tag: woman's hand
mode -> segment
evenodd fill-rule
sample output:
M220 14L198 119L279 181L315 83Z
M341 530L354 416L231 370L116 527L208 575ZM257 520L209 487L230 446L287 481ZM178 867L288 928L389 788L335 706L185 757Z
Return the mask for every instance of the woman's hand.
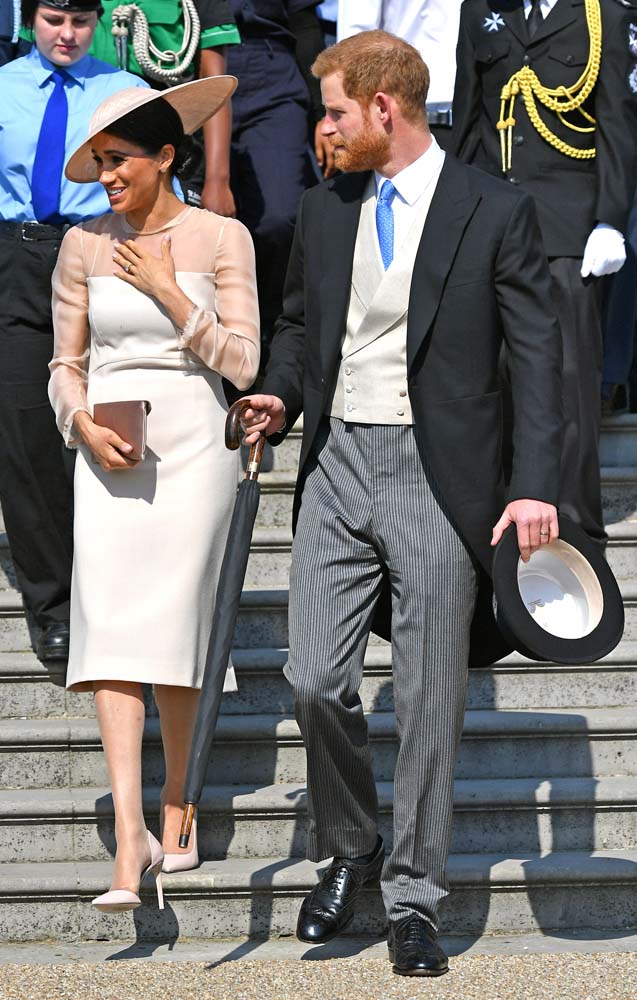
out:
M120 244L116 244L113 259L116 266L114 272L116 276L139 290L160 300L168 293L173 292L177 287L175 277L175 266L170 247L171 236L164 236L161 243L161 257L157 258L143 249L132 239Z
M114 431L95 424L90 415L84 411L78 411L74 417L74 426L77 433L90 450L102 469L106 471L117 471L137 466L138 462L126 457L126 453L133 450L131 445L123 440Z

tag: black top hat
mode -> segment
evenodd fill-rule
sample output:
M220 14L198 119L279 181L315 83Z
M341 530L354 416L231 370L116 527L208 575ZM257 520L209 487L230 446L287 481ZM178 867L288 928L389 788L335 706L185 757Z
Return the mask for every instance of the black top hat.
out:
M532 659L569 664L594 662L611 652L621 640L624 627L623 601L616 580L599 547L568 517L559 514L559 538L535 552L526 564L520 558L515 525L509 525L495 549L492 572L495 616L499 628L515 649Z

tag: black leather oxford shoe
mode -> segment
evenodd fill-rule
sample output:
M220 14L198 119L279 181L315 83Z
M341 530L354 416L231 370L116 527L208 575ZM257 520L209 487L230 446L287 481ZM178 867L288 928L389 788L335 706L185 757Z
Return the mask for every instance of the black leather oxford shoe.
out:
M43 661L52 660L67 660L69 653L69 624L66 622L56 622L43 627L37 646L37 655L39 659Z
M398 922L389 924L388 939L389 958L393 965L393 973L406 976L440 976L448 971L448 957L438 943L436 933L428 922L414 914Z
M357 863L350 859L336 858L325 872L317 886L303 901L297 923L297 937L304 942L316 944L327 942L348 926L354 916L356 903L364 887L378 880L384 862L384 844L379 837L378 846L371 860L366 864Z

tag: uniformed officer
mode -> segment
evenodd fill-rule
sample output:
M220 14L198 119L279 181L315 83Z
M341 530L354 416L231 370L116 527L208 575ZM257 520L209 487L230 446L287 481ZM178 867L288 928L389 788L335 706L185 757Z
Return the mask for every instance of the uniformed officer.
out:
M232 7L242 39L241 45L232 47L227 54L228 72L236 76L239 83L232 102L231 184L237 208L237 216L247 227L254 239L262 339L262 364L266 359L274 323L282 309L282 293L299 200L306 189L317 181L308 142L312 126L323 117L320 89L309 69L324 45L316 12L317 0L232 0Z
M637 16L624 0L466 0L462 5L453 114L453 149L459 157L526 189L534 196L553 281L553 297L563 334L563 401L565 422L560 509L580 521L593 539L604 543L598 446L600 419L600 377L602 350L599 277L617 271L625 261L624 234L636 177Z
M91 115L102 99L127 86L147 86L139 79L88 56L101 0L22 0L22 22L33 29L35 44L29 54L0 67L0 274L0 496L7 534L25 604L41 630L37 651L42 659L64 659L68 653L68 629L72 544L72 490L48 396L48 365L53 353L50 281L63 232L73 223L105 213L110 205L101 185L74 185L63 178L64 161L84 138Z
M28 52L31 45L19 38L20 18L20 4L11 0L0 0L0 66Z
M224 74L226 70L225 47L238 44L240 40L229 0L135 0L135 4L122 0L101 0L104 11L100 18L90 52L96 57L141 76L155 89L163 89L192 79ZM236 214L229 183L229 149L231 120L230 105L228 104L194 136L203 152L201 169L193 171L182 187L187 202L227 216Z

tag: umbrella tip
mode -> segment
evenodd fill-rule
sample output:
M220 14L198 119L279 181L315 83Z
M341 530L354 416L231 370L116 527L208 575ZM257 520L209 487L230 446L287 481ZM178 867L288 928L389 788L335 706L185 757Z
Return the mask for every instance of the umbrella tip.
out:
M195 803L185 803L182 816L182 822L179 840L179 847L183 849L188 847L190 834L195 811Z

